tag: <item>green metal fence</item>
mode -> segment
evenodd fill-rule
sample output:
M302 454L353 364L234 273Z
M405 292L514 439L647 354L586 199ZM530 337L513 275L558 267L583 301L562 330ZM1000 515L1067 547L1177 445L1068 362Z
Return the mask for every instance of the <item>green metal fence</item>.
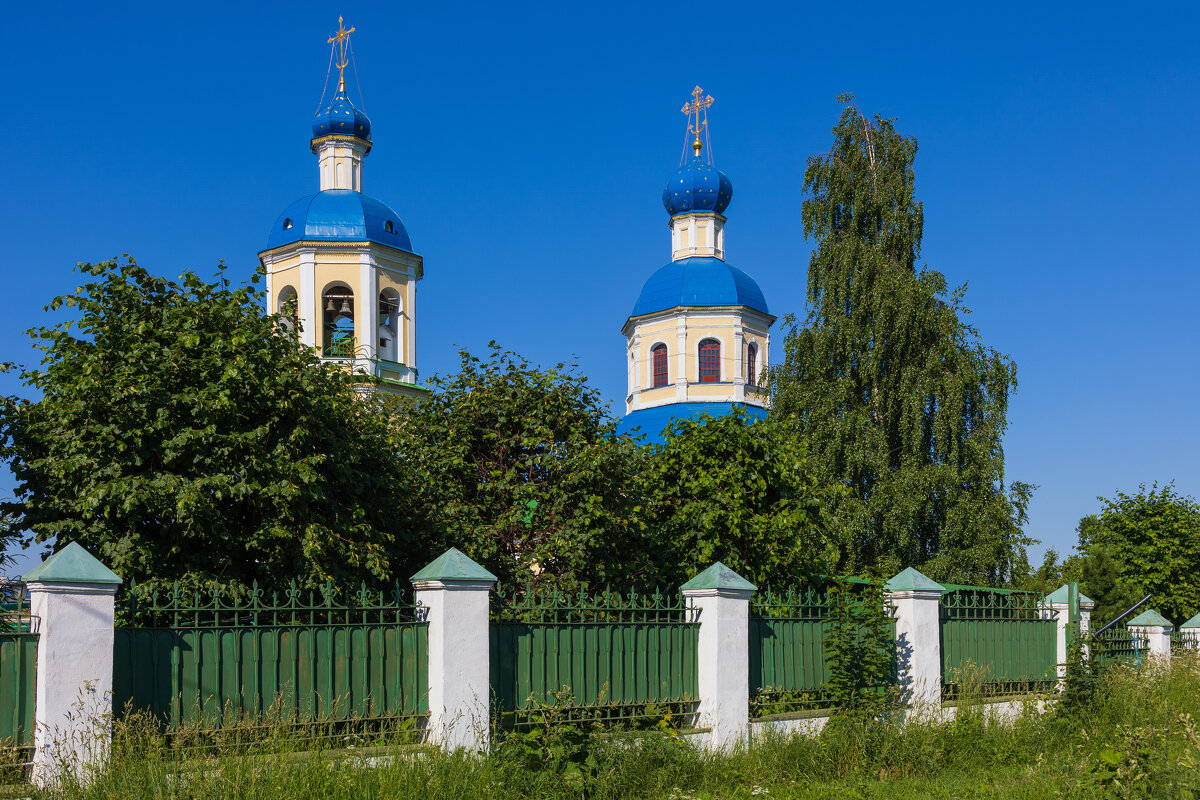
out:
M1147 651L1148 642L1145 636L1119 625L1092 636L1088 641L1089 659L1101 666L1123 663L1136 666L1141 663L1143 654Z
M1172 655L1182 652L1200 650L1200 632L1194 629L1182 630L1175 628L1171 634L1171 651Z
M38 634L33 631L28 607L19 590L14 602L5 602L0 620L0 753L0 782L10 782L20 777L32 758L33 751L36 669ZM18 774L8 775L10 768L15 768Z
M831 598L828 594L811 589L776 594L768 589L752 597L749 630L749 682L752 717L829 707L830 701L827 692L830 670L826 660L825 639L832 626ZM895 638L895 621L891 620L891 640Z
M141 602L133 591L114 640L114 708L118 714L141 710L155 716L167 731L185 728L212 729L249 721L304 725L346 722L382 724L427 713L427 628L398 586L386 593L361 590L343 595L326 586L322 591L302 591L293 587L282 597L265 598L256 586L246 598L232 598L222 592L186 593L177 587L162 598L156 596Z
M495 594L490 632L490 677L493 696L493 712L504 726L523 726L548 713L560 719L607 721L640 720L671 714L682 724L688 724L697 704L697 661L698 623L693 621L681 598L673 600L661 595L622 594L607 591L597 594L536 593L529 589L515 596L499 588Z
M1053 619L1049 607L1032 593L970 591L945 593L940 600L943 695L952 698L971 685L988 696L1049 690L1057 681L1057 622Z

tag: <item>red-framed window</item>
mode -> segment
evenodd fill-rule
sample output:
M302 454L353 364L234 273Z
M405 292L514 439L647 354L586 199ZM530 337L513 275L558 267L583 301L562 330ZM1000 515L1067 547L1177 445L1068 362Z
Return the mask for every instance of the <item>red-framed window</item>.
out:
M653 388L659 388L667 385L668 381L668 354L666 345L662 344L658 344L653 347L651 351L652 357L652 368Z
M758 378L757 367L757 346L754 344L749 344L747 351L747 367L746 382L750 385L757 385Z
M700 383L716 382L720 380L720 343L710 339L701 342L699 346L699 361Z

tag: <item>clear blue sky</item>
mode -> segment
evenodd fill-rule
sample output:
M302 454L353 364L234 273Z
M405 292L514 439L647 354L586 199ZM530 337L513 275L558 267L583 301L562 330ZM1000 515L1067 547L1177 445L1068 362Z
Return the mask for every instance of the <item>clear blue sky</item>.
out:
M800 234L801 179L806 156L828 149L840 92L854 92L864 110L898 118L899 129L918 138L917 186L926 214L924 262L970 288L967 300L984 340L1018 362L1020 390L1012 402L1006 448L1009 477L1038 484L1028 532L1062 552L1072 547L1077 518L1098 509L1096 496L1172 479L1184 494L1200 493L1196 239L1200 81L1196 7L1030 4L983 15L963 4L924 9L908 4L526 4L379 3L105 4L20 3L5 11L4 73L13 84L2 130L6 166L0 223L8 251L0 360L33 361L23 330L50 321L43 303L74 286L73 263L129 253L154 270L174 277L185 266L208 274L222 257L236 274L250 275L273 220L290 201L317 189L307 127L325 82L329 37L342 13L357 30L353 49L376 146L365 164L365 189L398 211L427 267L418 295L419 366L424 375L455 368L457 347L481 350L491 338L544 364L574 358L619 412L625 387L621 326L644 280L670 257L661 189L680 158L684 121L678 110L696 83L717 99L710 113L713 153L735 186L727 230L728 258L758 280L774 313L802 312L809 245Z

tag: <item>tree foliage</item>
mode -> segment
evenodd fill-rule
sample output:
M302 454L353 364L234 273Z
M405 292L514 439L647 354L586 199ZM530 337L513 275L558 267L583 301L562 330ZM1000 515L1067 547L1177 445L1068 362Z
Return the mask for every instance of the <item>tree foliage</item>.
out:
M828 570L831 564L830 538L825 511L831 492L816 480L803 443L791 430L768 419L751 422L742 411L724 416L677 420L666 433L664 444L646 457L645 472L647 524L655 533L657 558L664 583L677 585L719 560L757 585L793 586Z
M401 416L400 439L404 461L414 466L419 477L412 503L423 519L427 536L441 548L456 546L509 584L552 581L564 586L641 582L652 579L651 549L643 537L636 446L618 433L599 395L570 364L541 369L493 343L486 359L462 352L459 372L431 379L432 397L410 406Z
M253 284L234 287L222 276L208 283L189 270L176 282L159 279L131 260L78 265L87 281L72 294L53 299L48 310L74 309L74 317L29 331L44 355L40 368L22 371L22 381L42 395L35 403L10 399L3 409L4 450L16 478L16 500L3 507L39 542L76 540L127 579L160 584L178 579L244 585L256 580L269 589L294 578L304 585L390 580L395 562L409 550L409 534L394 511L409 481L394 451L387 414L371 401L356 398L345 373L322 365L263 309L263 295Z
M1107 578L1105 586L1111 583L1111 599L1106 598L1117 612L1147 594L1153 595L1152 606L1178 625L1200 611L1200 577L1196 574L1200 560L1200 504L1192 497L1179 495L1171 482L1161 487L1156 483L1147 488L1143 483L1136 494L1117 492L1112 499L1098 498L1104 504L1100 513L1080 520L1078 549L1091 559L1104 559L1115 568L1116 576ZM1106 571L1102 564L1092 567L1097 574ZM1098 589L1085 580L1085 591Z
M772 370L773 413L794 420L809 443L822 475L850 489L834 509L844 531L839 569L852 573L873 566L892 572L911 565L941 579L996 584L1007 581L1024 564L1026 539L1021 530L1031 487L1015 482L1006 487L1002 444L1009 396L1016 386L1015 363L982 343L976 330L963 321L965 286L948 293L944 276L918 265L923 232L923 206L914 195L916 141L897 132L891 120L866 117L844 96L845 108L835 128L831 151L809 158L804 180L803 230L816 244L808 269L809 312L804 325L789 317L783 366Z

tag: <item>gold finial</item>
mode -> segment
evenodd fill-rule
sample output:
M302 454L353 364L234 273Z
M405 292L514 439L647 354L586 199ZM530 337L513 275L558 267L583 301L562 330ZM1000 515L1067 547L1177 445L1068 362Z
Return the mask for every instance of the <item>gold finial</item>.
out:
M339 28L335 35L328 39L328 43L333 44L338 53L338 62L336 65L339 70L339 92L345 92L344 69L348 64L346 56L349 43L349 35L357 30L353 27L347 30L343 26L343 17L339 15Z
M714 98L710 95L700 99L704 91L697 85L692 92L692 101L685 104L680 111L688 117L688 133L696 135L692 145L696 156L698 157L703 147L700 137L700 133L707 128L707 108L713 104ZM703 119L700 117L703 111Z

